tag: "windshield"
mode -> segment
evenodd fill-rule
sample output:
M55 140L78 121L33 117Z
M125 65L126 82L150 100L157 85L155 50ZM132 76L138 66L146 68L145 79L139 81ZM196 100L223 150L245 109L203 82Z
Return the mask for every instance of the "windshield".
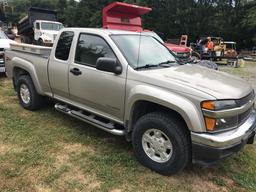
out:
M164 42L160 36L154 32L152 31L144 31L143 34L151 36L155 38L162 43L164 43Z
M138 35L112 35L112 38L115 42L124 55L130 65L135 68L140 68L146 66L154 65L158 65L162 63L176 63L176 59L175 58L169 51L165 46L160 43L154 38L150 36Z
M41 25L41 29L44 30L51 30L58 31L63 28L63 25L58 23L52 23L46 22L42 22Z
M0 39L8 39L8 38L3 31L0 31Z
M228 49L232 49L236 50L236 44L234 43L226 43L226 48Z

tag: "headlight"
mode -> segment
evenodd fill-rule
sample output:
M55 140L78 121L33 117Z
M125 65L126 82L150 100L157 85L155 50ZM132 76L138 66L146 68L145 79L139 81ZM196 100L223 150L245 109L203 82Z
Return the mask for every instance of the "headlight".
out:
M202 102L201 107L204 109L213 110L217 110L215 111L219 110L230 109L237 107L235 100L221 100L217 101L206 101Z
M201 107L203 111L204 114L204 118L207 131L213 132L220 131L224 131L224 130L236 128L238 125L238 115L226 117L218 117L214 118L207 115L204 112L216 112L221 110L225 110L232 109L236 108L237 106L236 102L233 100L221 100L217 101L205 101L201 103Z

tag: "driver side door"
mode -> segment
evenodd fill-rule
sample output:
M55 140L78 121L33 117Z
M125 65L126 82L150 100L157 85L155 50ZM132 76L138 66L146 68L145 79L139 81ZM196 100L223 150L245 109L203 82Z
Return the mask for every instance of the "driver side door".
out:
M75 56L74 61L70 64L69 73L69 87L70 99L83 108L96 114L109 118L116 120L118 122L123 122L125 90L126 75L124 71L119 75L112 73L108 72L100 71L96 69L96 63L98 58L103 57L113 58L117 59L116 55L108 44L103 37L97 35L91 34L81 33L78 38Z

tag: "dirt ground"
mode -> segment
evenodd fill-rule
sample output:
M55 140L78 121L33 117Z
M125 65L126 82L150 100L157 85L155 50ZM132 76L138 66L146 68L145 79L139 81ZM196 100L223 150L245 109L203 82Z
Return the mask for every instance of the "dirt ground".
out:
M256 62L249 62L244 61L240 67L238 68L231 67L226 65L220 65L219 67L220 71L222 71L230 73L240 77L244 79L250 83L254 89L255 91L256 89Z

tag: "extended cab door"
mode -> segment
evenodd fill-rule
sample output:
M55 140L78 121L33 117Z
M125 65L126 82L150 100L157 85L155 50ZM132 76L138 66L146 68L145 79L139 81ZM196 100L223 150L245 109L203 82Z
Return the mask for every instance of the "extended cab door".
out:
M106 117L110 117L118 122L122 122L123 118L124 103L125 93L125 80L126 74L123 69L122 74L118 75L108 72L100 71L95 68L97 59L101 57L117 58L113 51L105 39L97 35L81 33L78 38L74 60L70 65L69 74L69 82L70 98L84 108Z
M52 91L53 95L54 93L54 98L62 100L66 100L69 99L68 81L70 57L70 52L74 36L74 32L70 31L63 31L60 35L57 44L55 48L53 48L50 58L48 67L49 81Z

